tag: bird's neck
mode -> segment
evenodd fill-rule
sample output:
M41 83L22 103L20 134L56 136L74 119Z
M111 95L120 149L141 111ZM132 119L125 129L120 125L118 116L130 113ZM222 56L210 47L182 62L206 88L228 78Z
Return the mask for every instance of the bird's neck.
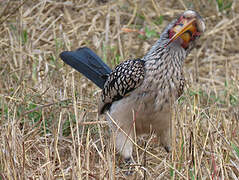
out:
M145 60L145 90L151 91L151 90L160 92L166 95L167 94L168 96L172 95L176 95L177 90L180 85L180 79L183 78L183 64L184 60L186 57L186 53L184 49L183 48L172 46L174 47L168 48L160 48L160 46L157 50L154 46L154 51L152 51L146 55L143 59Z
M167 46L166 44L160 43L157 42L142 59L145 60L146 67L145 65L146 71L153 71L164 72L170 76L173 71L181 71L184 60L186 58L187 54L187 52L181 46L173 44L171 44Z
M155 106L155 110L161 109L164 103L170 101L174 102L179 96L180 86L182 79L184 79L183 74L182 65L183 67L183 61L186 56L185 50L178 48L180 49L167 49L169 48L163 49L157 49L154 47L155 49L149 53L143 58L145 61L145 77L144 82L141 87L142 87L141 91L145 93L144 96L147 99L151 99Z

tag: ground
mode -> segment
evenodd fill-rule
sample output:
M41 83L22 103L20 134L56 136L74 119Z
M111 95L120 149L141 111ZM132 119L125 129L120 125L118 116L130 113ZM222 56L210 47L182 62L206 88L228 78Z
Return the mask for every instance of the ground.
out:
M237 179L239 175L239 57L239 2L235 0L182 0L178 1L172 0L164 1L148 0L120 1L98 0L64 1L48 0L44 1L16 0L0 1L0 101L0 179L151 179ZM157 142L153 134L135 140L134 153L134 158L136 162L136 173L128 178L124 172L125 168L120 156L115 152L114 139L103 117L97 117L97 99L100 89L60 60L59 53L65 50L72 50L85 46L90 47L108 64L113 67L120 62L129 58L142 57L157 39L165 26L186 9L193 9L199 12L206 22L206 31L199 41L196 47L188 57L185 62L184 70L187 82L184 94L175 105L172 121L173 133L173 153L167 153Z

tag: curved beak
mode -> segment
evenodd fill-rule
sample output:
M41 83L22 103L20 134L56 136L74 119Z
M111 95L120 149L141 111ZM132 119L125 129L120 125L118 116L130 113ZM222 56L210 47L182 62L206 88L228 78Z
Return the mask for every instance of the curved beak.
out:
M171 38L168 43L169 44L174 41L186 32L188 32L192 35L197 34L196 19L197 18L193 18L189 20L185 18L183 18L175 27L174 26L172 30L174 34ZM191 39L183 39L187 37L186 35L186 37L182 36L182 39L187 42Z

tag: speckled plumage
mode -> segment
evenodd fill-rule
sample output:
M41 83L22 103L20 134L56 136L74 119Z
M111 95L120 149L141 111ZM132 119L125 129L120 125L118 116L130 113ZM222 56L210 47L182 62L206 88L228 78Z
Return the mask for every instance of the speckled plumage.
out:
M182 95L185 82L183 72L183 66L184 60L194 46L196 40L205 29L205 25L201 17L195 11L187 10L180 17L170 23L165 29L161 35L159 40L155 43L145 56L140 59L128 60L121 63L112 71L94 53L88 49L81 49L76 52L63 52L61 56L65 62L78 70L100 87L102 91L99 102L99 114L105 113L110 126L115 135L116 149L120 151L123 157L128 160L132 157L133 145L130 139L134 139L134 125L137 135L151 132L155 132L160 139L161 143L168 152L170 149L170 130L171 110L172 104ZM190 39L184 39L176 37L177 33L175 26L180 27L185 22L190 22L187 30L183 31L184 35L190 34Z
M119 80L123 83L122 79L126 79L127 74L125 71L121 71L120 68L124 63L120 64L111 74L106 83L102 92L102 98L100 102L100 107L108 107L106 108L100 108L100 113L107 111L106 119L108 120L112 129L116 134L116 146L126 160L132 157L133 145L129 138L134 139L133 126L135 125L137 135L147 133L154 131L160 139L161 143L167 151L170 151L171 147L170 129L171 109L173 103L182 95L185 82L183 71L183 66L184 60L194 46L196 39L200 36L195 36L193 41L185 48L180 45L181 43L180 39L169 44L169 31L178 23L178 19L176 19L165 28L159 39L152 47L149 51L140 61L141 62L138 72L142 78L133 85L125 83L125 84L115 86L113 82ZM198 18L201 24L201 17L193 11L186 11L184 16L194 16ZM126 90L128 85L130 88L130 93L121 93L121 88L117 89L118 86L123 86ZM134 60L125 61L132 64L128 70L139 68L134 66ZM120 76L112 76L116 72L120 74ZM120 94L120 98L114 98L116 94ZM133 75L130 80L133 81L135 77ZM202 23L202 31L205 31ZM111 90L110 87L114 87Z

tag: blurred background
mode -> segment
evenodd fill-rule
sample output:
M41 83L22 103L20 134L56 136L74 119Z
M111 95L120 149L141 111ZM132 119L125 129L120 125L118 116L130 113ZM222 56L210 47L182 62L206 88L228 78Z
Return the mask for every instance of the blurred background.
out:
M238 179L239 173L239 27L239 0L169 0L165 1L153 0L78 0L57 1L53 0L1 0L0 5L0 145L0 179L151 179ZM104 118L97 115L97 100L100 90L79 73L63 63L59 56L60 52L86 46L92 49L108 64L112 67L127 59L141 57L146 53L159 37L164 27L186 9L196 10L204 19L206 23L206 31L199 41L196 47L186 59L184 69L187 84L183 95L176 104L173 117L174 126L173 152L169 154L159 145L153 134L138 139L134 148L134 158L136 162L136 173L131 177L125 176L124 171L128 167L124 167L120 156L115 151L114 142Z

